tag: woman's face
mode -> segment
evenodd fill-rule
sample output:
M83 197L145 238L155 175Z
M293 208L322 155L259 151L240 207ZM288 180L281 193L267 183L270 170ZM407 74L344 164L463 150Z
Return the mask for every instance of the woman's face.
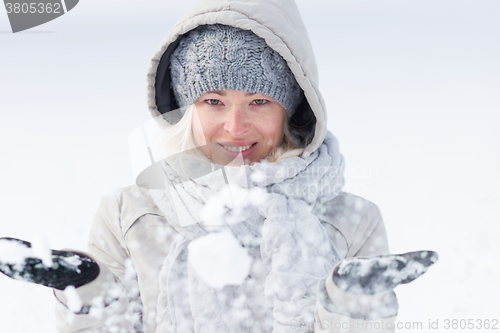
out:
M231 165L251 164L260 161L269 155L281 143L283 136L283 124L285 117L284 109L275 101L264 95L231 90L225 90L206 93L195 101L195 111L193 115L192 129L196 142L206 156L210 158L214 163L227 164L232 161Z

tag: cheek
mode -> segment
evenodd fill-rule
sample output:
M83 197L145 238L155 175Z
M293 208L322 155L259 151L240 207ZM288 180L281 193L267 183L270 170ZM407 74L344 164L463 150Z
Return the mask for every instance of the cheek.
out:
M198 146L204 145L206 144L202 129L199 123L199 121L197 121L194 119L193 118L192 127L193 135Z
M210 118L204 117L203 113L197 113L193 113L192 126L193 134L198 145L206 145L207 141L211 141L210 138L215 134L217 126Z
M283 137L283 116L273 116L275 117L270 117L265 120L261 125L261 132L267 141L266 144L270 149L275 148L280 145Z

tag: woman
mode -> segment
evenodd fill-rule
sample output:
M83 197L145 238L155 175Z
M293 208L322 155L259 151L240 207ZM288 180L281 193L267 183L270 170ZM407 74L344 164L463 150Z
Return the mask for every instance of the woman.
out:
M103 199L95 218L90 236L88 254L54 251L52 256L57 265L47 269L27 261L27 267L0 266L7 275L53 287L58 300L57 315L59 332L129 332L133 329L137 332L288 332L293 329L301 332L340 331L391 332L397 311L397 301L392 290L397 284L410 282L422 274L438 258L432 251L390 256L383 222L378 209L373 203L342 191L344 163L336 139L326 128L326 111L318 86L318 75L311 45L294 1L244 0L203 0L196 3L171 30L153 57L148 74L148 100L150 112L162 130L158 140L161 152L150 153L154 163L140 175L135 186L124 188ZM213 286L204 272L190 259L192 244L205 237L225 232L244 248L251 260L246 277L238 283ZM369 259L346 259L353 257L373 257ZM218 210L206 209L219 204ZM27 243L17 243L26 249Z

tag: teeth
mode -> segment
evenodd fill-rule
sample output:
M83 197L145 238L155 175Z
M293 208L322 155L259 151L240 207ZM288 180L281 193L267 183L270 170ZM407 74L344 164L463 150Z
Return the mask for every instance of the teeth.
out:
M236 152L241 152L246 150L250 148L253 145L243 146L227 146L223 145L223 147L231 151Z

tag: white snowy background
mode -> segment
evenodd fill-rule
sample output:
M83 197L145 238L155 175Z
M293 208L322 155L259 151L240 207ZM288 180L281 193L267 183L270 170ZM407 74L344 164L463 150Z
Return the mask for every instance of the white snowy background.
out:
M425 249L436 250L440 256L440 262L417 282L396 288L400 304L399 322L423 322L423 330L399 330L426 332L444 331L444 319L500 319L498 311L499 237L500 133L500 1L492 0L297 0L317 57L322 92L328 107L328 126L338 138L347 164L347 190L375 202L382 209L393 253ZM72 248L84 250L91 222L101 197L106 193L134 182L128 154L127 137L132 130L148 119L145 95L145 75L149 58L163 37L192 1L152 1L84 0L67 14L51 22L24 32L12 35L5 10L0 9L0 237L10 236L28 240L45 237L52 248ZM11 280L2 275L0 279L0 332L55 332L52 291L47 288ZM439 320L439 330L426 330L429 321Z

